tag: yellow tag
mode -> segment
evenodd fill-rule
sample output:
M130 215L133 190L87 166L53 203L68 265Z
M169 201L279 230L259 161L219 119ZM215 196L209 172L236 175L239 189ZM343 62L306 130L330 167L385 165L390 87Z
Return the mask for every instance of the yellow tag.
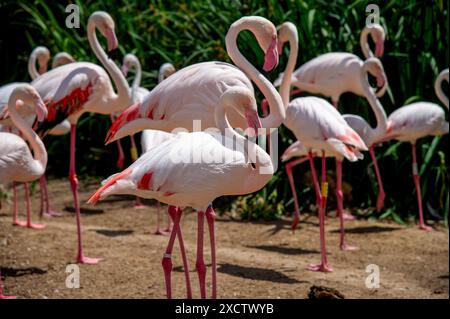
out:
M321 193L324 198L326 198L328 195L328 183L326 182L322 182L321 187Z
M131 156L133 162L137 160L138 156L137 149L134 147L133 146L130 150Z

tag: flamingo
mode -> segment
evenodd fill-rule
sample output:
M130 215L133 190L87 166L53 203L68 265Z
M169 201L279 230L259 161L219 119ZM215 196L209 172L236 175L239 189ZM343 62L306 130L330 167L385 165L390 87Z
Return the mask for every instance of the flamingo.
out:
M157 85L142 101L131 106L120 115L112 125L106 137L106 144L128 135L133 134L144 129L155 129L169 132L176 128L183 128L190 131L199 129L194 126L193 120L198 120L203 128L215 127L214 109L218 104L218 100L225 91L233 87L245 87L253 92L252 80L262 92L269 103L270 115L262 119L263 128L274 128L280 125L285 116L285 112L280 96L274 87L239 51L236 43L238 35L241 31L247 30L254 34L260 47L265 53L265 60L263 68L266 71L272 70L278 63L277 43L277 34L275 26L267 19L255 15L241 18L232 24L226 36L226 46L228 54L236 66L221 62L204 62L185 67ZM232 110L229 119L232 127L245 127L245 119Z
M0 183L15 182L29 182L38 179L45 171L47 163L47 153L42 142L33 131L24 118L22 118L18 112L18 108L25 103L28 105L34 105L38 121L43 121L47 114L47 110L39 95L35 89L27 84L22 84L14 89L11 93L8 104L8 110L10 118L14 125L25 138L25 140L16 134L0 132ZM27 219L26 224L17 220L17 211L13 211L14 224L24 226L35 229L42 229L46 225L31 223L31 207L29 197L29 189L28 184L25 184L27 214ZM29 143L34 154L34 158L31 154L27 142Z
M426 231L432 231L431 227L425 224L421 199L420 177L418 169L416 151L416 141L421 138L428 136L435 136L449 133L449 122L445 120L445 112L439 105L428 102L416 102L399 108L388 117L388 123L386 135L383 141L394 139L399 141L412 143L412 168L413 178L416 190L419 213L419 228ZM449 69L447 68L439 74L435 82L435 91L437 96L447 109L449 108L449 101L442 89L442 83L444 80L449 82Z
M295 92L306 91L312 93L319 93L332 98L333 106L337 107L340 95L345 92L350 92L367 98L377 117L377 133L382 132L386 121L386 115L381 116L379 110L375 109L372 101L374 93L377 97L383 96L387 88L387 79L383 67L381 63L368 48L367 37L370 33L376 44L375 56L381 56L384 50L384 29L380 26L374 25L373 27L365 28L361 36L361 47L367 59L364 61L352 54L339 52L323 54L306 63L293 73L291 80L293 86L297 87L299 90ZM370 152L377 174L378 182L380 191L378 196L377 205L377 209L381 210L385 197L374 151L374 145L370 145ZM343 213L345 219L351 220L355 217L345 212L343 205L343 197L342 190L336 188L336 192L338 207L338 214ZM367 74L371 74L377 78L377 87L375 90L368 85ZM336 170L338 179L342 177L342 164L337 159L336 164ZM275 82L276 86L280 85L283 78L283 72ZM279 42L280 52L283 45L287 40ZM342 181L338 181L338 185L342 185Z
M140 85L142 70L139 60L134 54L129 53L124 57L122 65L122 71L126 77L130 69L135 69L136 74L132 84L131 95L134 103L142 100L145 95L150 92L146 89L138 85ZM141 137L141 142L142 152L145 153L151 150L155 146L160 144L166 140L172 137L172 134L167 132L155 130L143 130ZM158 81L161 82L166 77L175 71L174 67L169 63L165 63L160 69L158 76ZM169 225L166 232L160 229L160 204L157 200L157 225L155 233L157 235L166 235L168 230L170 232L170 216L169 219ZM134 135L131 135L132 151L132 158L133 162L137 160L137 149L134 143ZM135 208L144 208L138 196L136 195Z
M42 46L37 46L32 52L29 59L28 67L28 71L31 78L33 80L47 71L47 66L50 55L50 53L48 49ZM39 180L41 191L41 203L40 216L50 217L61 216L61 213L54 211L50 206L48 190L45 174L43 174ZM58 52L53 59L52 68L53 68L70 63L75 62L75 59L69 54L65 52ZM60 136L70 133L70 123L68 120L64 120L49 131L48 135ZM36 60L38 61L39 67L39 72L36 68ZM16 201L16 196L13 200Z
M114 30L114 21L106 12L96 11L89 17L87 27L87 34L90 45L97 57L108 72L96 64L85 62L75 62L55 68L41 75L31 83L37 90L45 102L49 113L47 120L37 126L36 130L39 134L44 135L63 119L68 119L71 124L70 160L69 177L73 194L77 225L78 250L77 259L78 263L94 264L98 263L99 259L86 257L83 252L81 229L81 221L78 194L78 183L75 166L75 156L76 124L81 115L87 112L93 112L103 114L110 114L121 110L131 103L131 97L130 90L125 78L115 63L109 59L97 39L95 32L97 28L107 39L109 52L118 47L118 42ZM108 74L110 74L117 89L116 94Z
M321 244L321 263L317 265L311 265L307 268L314 271L321 271L328 272L332 270L327 261L325 242L325 215L327 194L325 162L326 156L334 157L340 162L345 158L353 162L364 157L360 152L368 149L361 138L345 121L342 115L332 105L322 98L312 97L297 98L289 102L290 83L297 58L298 50L298 39L297 30L294 24L286 22L279 29L279 35L281 43L289 41L291 50L280 88L280 94L286 109L286 118L283 124L293 132L299 143L289 148L282 158L285 160L299 151L307 151L308 156L311 167L317 197L319 204L320 240ZM313 161L313 152L322 152L322 188L320 189ZM297 222L299 213L292 171L292 167L301 161L286 164L290 184L293 192L296 211L295 214ZM343 220L343 214L340 214L341 224L341 249L351 250L355 248L344 243ZM341 185L337 184L340 190Z
M28 71L31 78L34 79L47 71L47 65L50 58L50 51L45 47L39 46L34 49L30 55L28 63ZM9 97L12 91L16 88L23 85L24 83L16 82L0 87L0 125L13 126L13 124L9 118L7 107ZM50 216L60 215L49 208L51 207L48 202L48 195L47 186L45 180L45 175L42 175L40 179L41 189L41 215ZM19 114L27 120L30 124L35 120L35 112L32 105L25 105L20 106ZM67 127L70 129L70 123L63 121L48 133L52 135L62 135L68 132ZM68 54L63 52L56 55L52 63L62 64L74 59ZM17 196L16 183L13 181L13 198L14 216L18 216L17 207ZM26 191L26 201L29 202L28 193ZM36 68L36 61L39 65L39 72ZM19 225L14 218L13 223L15 225ZM24 184L26 189L29 186Z
M136 75L132 85L132 97L134 102L141 101L144 96L150 92L147 89L140 87L141 72L142 72L139 60L134 54L128 54L124 57L122 70L125 76L126 76L130 68L134 68L136 71ZM172 134L167 132L156 130L143 130L141 137L141 143L142 153L145 153L149 151L155 146L160 144L168 139L172 138ZM173 65L169 63L165 63L159 68L158 79L159 83L176 71ZM169 215L168 217L168 226L166 230L160 230L160 202L157 200L157 225L155 233L157 235L166 235L171 229L171 223ZM140 203L139 197L136 197L135 208L145 207ZM133 135L131 135L132 142L134 142ZM135 157L132 161L136 161ZM137 156L137 151L135 147L136 153Z
M167 297L171 299L171 282L170 275L172 267L171 256L175 236L180 234L181 210L174 207L190 206L198 211L198 242L196 267L199 278L201 297L206 297L205 280L206 269L203 258L203 222L205 215L208 222L211 244L212 278L212 299L217 297L214 218L215 214L211 203L218 196L248 194L261 189L273 175L274 169L270 156L261 148L233 130L229 124L228 117L232 110L246 118L249 128L256 130L261 127L253 91L248 88L236 86L225 91L219 99L219 105L214 108L214 115L217 129L206 132L179 133L172 138L153 148L151 152L144 153L138 160L125 170L110 177L89 199L89 203L94 203L112 194L135 194L142 197L153 198L169 205L169 212L173 217L174 225L162 263L164 269L167 292ZM176 74L161 82L167 81ZM236 148L232 147L236 142Z

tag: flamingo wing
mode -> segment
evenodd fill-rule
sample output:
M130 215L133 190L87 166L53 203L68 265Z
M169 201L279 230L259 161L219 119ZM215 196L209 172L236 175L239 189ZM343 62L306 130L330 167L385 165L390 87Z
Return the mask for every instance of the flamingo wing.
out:
M35 126L36 132L42 136L46 135L50 130L66 119L74 115L79 114L84 111L85 104L90 100L101 97L95 95L99 95L107 85L109 79L107 74L102 68L94 64L85 62L75 62L50 70L37 78L30 84L37 89L48 109L48 115L45 121Z

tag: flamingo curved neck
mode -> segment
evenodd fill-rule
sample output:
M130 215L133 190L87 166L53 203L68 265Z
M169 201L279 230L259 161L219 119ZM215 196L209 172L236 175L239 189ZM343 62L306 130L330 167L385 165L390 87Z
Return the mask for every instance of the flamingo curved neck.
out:
M96 26L94 22L90 20L88 23L87 30L88 41L89 41L91 48L97 57L108 72L117 88L117 95L115 98L119 100L123 99L127 99L127 102L131 102L131 94L129 86L124 76L116 64L112 60L108 58L105 52L98 41L96 34ZM123 106L126 107L127 105Z
M361 49L366 60L367 59L371 57L374 57L374 55L369 46L368 41L368 36L370 33L370 29L367 27L365 27L361 33L360 38L360 43Z
M29 127L25 120L20 116L18 112L16 103L23 103L18 101L21 97L22 94L16 90L11 93L8 104L8 109L12 121L16 127L22 134L25 140L29 142L30 145L33 152L34 159L37 163L39 167L39 172L34 173L42 175L45 171L48 159L47 154L45 147L43 143L36 133Z
M142 74L142 68L140 63L138 59L137 59L133 61L133 66L135 70L135 77L132 84L131 91L131 97L133 101L133 103L138 102L136 101L137 97L137 91L139 86L140 86Z
M267 117L261 119L262 128L276 128L281 125L282 122L285 118L285 110L282 103L282 99L271 82L266 79L241 53L237 47L237 37L240 32L244 30L248 30L254 34L251 22L243 20L245 21L235 22L230 28L226 36L226 46L227 52L234 64L246 74L256 85L261 91L268 102L270 113Z
M387 126L387 116L385 111L382 105L373 91L367 79L367 69L365 64L361 69L360 79L366 97L375 115L377 124L375 128L371 128L370 132L368 132L368 136L369 140L365 141L368 147L369 147L375 142L380 139L386 134Z
M448 98L443 91L442 87L442 83L445 79L448 83L449 79L449 75L448 70L446 74L444 70L443 72L440 73L436 81L435 82L435 90L436 94L439 99L444 105L448 110L449 108L449 100Z
M282 81L280 87L280 93L285 109L288 106L290 98L290 88L292 79L292 75L294 71L298 55L298 36L296 30L289 33L289 41L290 51L287 65L283 75Z
M33 80L39 76L39 74L36 68L37 53L33 52L30 57L28 61L28 72L32 80Z

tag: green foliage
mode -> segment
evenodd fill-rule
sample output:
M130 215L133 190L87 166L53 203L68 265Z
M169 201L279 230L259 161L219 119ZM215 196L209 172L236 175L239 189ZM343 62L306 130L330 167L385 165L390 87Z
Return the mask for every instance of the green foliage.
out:
M119 63L126 52L133 52L140 58L144 70L142 85L149 89L155 86L158 67L165 62L172 62L178 69L194 63L211 60L230 61L225 50L224 37L231 23L244 15L263 15L277 25L289 19L298 26L300 44L298 66L320 54L332 51L346 51L362 56L359 44L359 34L365 24L367 3L377 3L381 11L381 22L387 32L383 62L389 81L389 92L380 100L388 114L404 104L421 100L438 102L433 87L438 72L448 66L449 57L448 46L448 1L380 1L266 0L247 0L141 1L121 0L113 2L96 0L74 1L81 9L81 29L69 29L65 27L65 5L43 0L5 0L0 5L0 33L1 84L13 81L27 81L26 62L29 54L36 45L46 45L53 54L65 50L77 59L98 63L87 42L85 26L89 14L96 10L109 11L116 23L116 31L120 44L120 53L115 61ZM391 142L376 149L387 195L386 207L381 216L400 221L416 215L417 209L415 193L411 173L411 153L409 145ZM447 158L448 136L426 138L419 142L418 152L424 204L428 204L447 220L449 207ZM88 114L82 118L78 127L78 170L81 175L107 176L115 171L116 146L112 145L104 147L103 140L110 121L106 116ZM234 206L243 212L245 218L274 218L293 210L292 196L284 169L281 163L274 179L260 193L238 198ZM367 209L375 204L377 192L376 181L369 155L365 160L357 163L344 163L344 180L353 186L351 206ZM68 138L47 138L51 172L56 175L65 175L68 167ZM340 110L344 113L358 114L375 123L374 117L366 100L346 93L340 100ZM263 55L250 33L243 33L239 39L239 48L255 66L262 67ZM310 168L304 164L294 170L302 211L315 199L309 185L300 184L304 173ZM280 154L295 140L292 134L282 126L279 138ZM285 48L277 70L267 75L273 81L285 65L289 48ZM129 141L124 139L126 150Z

